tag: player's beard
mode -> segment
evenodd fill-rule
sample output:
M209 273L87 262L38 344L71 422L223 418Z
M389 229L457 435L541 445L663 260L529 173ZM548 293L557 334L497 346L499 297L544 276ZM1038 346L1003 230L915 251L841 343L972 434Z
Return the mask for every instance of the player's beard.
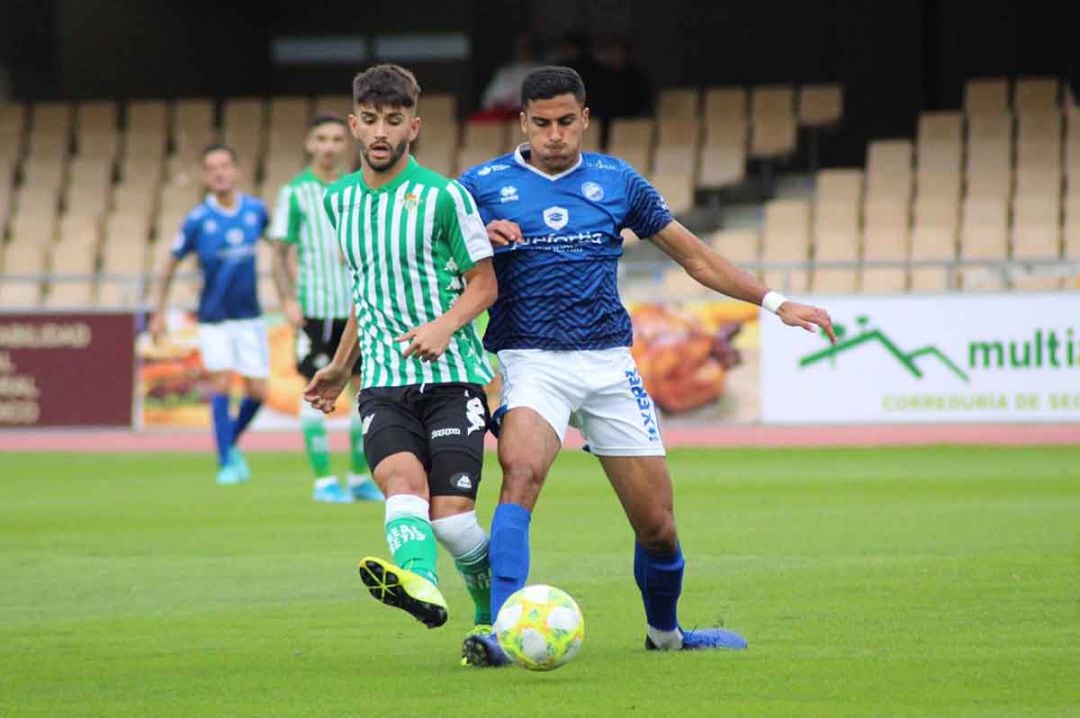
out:
M395 166L407 150L409 146L409 140L404 140L396 146L392 147L389 158L385 161L377 164L371 160L369 148L365 146L363 149L364 160L371 169L376 172L384 172Z

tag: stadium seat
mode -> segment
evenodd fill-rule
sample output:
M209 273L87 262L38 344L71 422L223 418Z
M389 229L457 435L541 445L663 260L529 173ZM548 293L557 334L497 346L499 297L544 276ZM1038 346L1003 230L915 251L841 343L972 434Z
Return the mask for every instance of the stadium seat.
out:
M0 279L0 307L7 309L34 308L39 307L41 303L42 284L39 280L15 279L5 276Z
M654 123L652 119L644 118L617 118L610 124L607 153L619 157L627 162L643 175L648 176L649 172L653 145Z
M150 271L158 268L147 267L148 247L145 243L118 241L109 241L104 244L102 252L102 262L101 271L103 275L115 277L140 278Z
M808 261L810 245L809 238L810 202L802 199L779 199L766 202L762 241L762 261L768 263L795 263ZM764 275L765 285L793 292L805 292L808 287L808 275L805 269L766 269Z
M797 125L794 104L794 88L788 84L775 86L755 86L751 92L750 156L754 158L768 158L785 156L795 151L797 139Z
M17 213L10 224L11 244L33 244L40 247L46 247L54 241L56 232L56 217L55 209L51 212L45 213Z
M344 118L352 113L353 105L353 97L349 94L318 95L314 101L313 114L331 114Z
M1018 259L1057 259L1060 255L1060 199L1058 194L1049 194L1025 197L1019 195L1014 199L1013 210L1012 255Z
M726 145L717 144L704 146L700 151L698 182L699 187L712 189L720 188L738 183L745 177L746 149L745 143Z
M749 264L756 264L760 262L761 238L759 232L752 228L737 228L714 231L709 237L707 241L712 248L726 258L738 265ZM747 270L757 275L761 274L759 269Z
M879 198L867 198L864 208L863 245L863 258L865 262L906 262L910 257L909 204L906 197L887 196ZM891 293L903 291L907 288L907 270L901 266L864 266L861 270L860 286L864 293Z
M1012 115L1006 112L994 113L986 112L967 116L967 149L965 157L965 179L967 196L1005 199L1011 190L1012 182L1012 142L1013 120Z
M1059 81L1052 77L1030 77L1017 79L1014 86L1013 105L1017 114L1022 116L1029 111L1046 112L1054 112L1058 106Z
M21 151L25 139L26 117L26 107L21 103L0 103L0 158L14 159Z
M813 84L801 86L798 91L798 121L801 126L814 127L822 127L836 125L841 121L843 113L843 89L841 85L835 84Z
M223 105L223 141L235 149L244 167L244 177L248 190L261 169L265 116L263 100L257 98L229 98Z
M167 132L167 107L164 100L137 100L127 104L126 127L126 135L159 135L164 136Z
M912 192L913 174L912 162L913 152L913 143L909 140L877 140L869 143L867 151L866 184L867 201L888 197L906 200L910 198Z
M468 168L485 162L505 152L509 142L510 122L474 122L465 124L463 138L463 143L460 148L457 166L457 171L462 172Z
M43 305L48 308L83 309L95 305L96 286L92 279L85 277L67 280L58 280L51 282Z
M91 249L92 253L96 255L102 236L102 222L100 217L93 217L65 214L59 221L59 235L58 242L54 247L53 258L57 256L57 248L64 247L86 247Z
M964 109L967 114L988 113L1007 113L1009 109L1009 84L1007 78L979 78L969 80L965 83L964 92Z
M457 122L457 96L452 93L433 93L423 95L420 102L419 112L424 125L432 124L437 125Z
M301 145L304 134L312 113L308 98L280 96L270 98L268 110L267 152L269 157L291 154L296 155L298 164L302 155Z
M689 170L684 172L654 173L650 178L652 184L664 199L673 215L680 215L691 209L694 203L694 176Z
M208 99L191 98L177 101L174 106L172 133L173 144L176 154L185 162L194 163L202 149L218 139L218 134L214 124L214 107L212 101Z
M122 244L130 246L142 247L147 243L149 234L149 224L145 216L134 215L112 214L106 219L105 228L105 241L109 244Z
M688 275L682 267L670 267L664 270L662 277L662 293L665 301L689 301L704 298L713 294L711 290L705 287Z
M857 272L854 266L859 257L859 227L862 185L862 172L857 170L831 170L818 173L813 211L812 234L813 254L815 265L820 262L851 262L851 267L814 267L812 282L813 292L845 293L854 292L857 286Z
M670 88L661 90L659 94L656 115L661 122L668 120L697 121L699 117L699 94L697 88L687 88Z
M120 309L125 309L137 306L143 299L145 288L143 280L114 280L103 277L98 284L96 302L97 308Z
M745 89L741 87L715 87L706 89L704 97L704 103L705 121L707 126L715 122L725 122L735 120L747 120L747 94Z
M417 158L424 166L445 176L452 177L456 176L455 162L457 151L456 143L447 142L443 138L436 136L425 139L419 143L415 151Z

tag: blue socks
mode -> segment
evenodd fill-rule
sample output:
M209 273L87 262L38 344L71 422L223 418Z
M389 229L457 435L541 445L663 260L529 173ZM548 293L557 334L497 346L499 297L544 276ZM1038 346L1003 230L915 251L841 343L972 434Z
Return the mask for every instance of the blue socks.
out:
M227 394L212 394L211 402L214 432L216 441L219 465L224 467L229 461L229 454L233 444L234 432L234 425L229 413L229 398Z
M519 504L499 504L495 510L490 530L489 559L491 570L491 614L493 619L497 617L500 609L510 595L525 586L529 571L530 556L529 541L530 512Z
M235 443L253 419L263 403L250 397L244 397L240 405L238 415L234 425L233 434L233 443Z
M679 545L674 554L657 554L648 552L641 544L635 543L634 576L642 595L648 626L663 631L672 631L678 628L677 611L677 603L680 595L685 561Z

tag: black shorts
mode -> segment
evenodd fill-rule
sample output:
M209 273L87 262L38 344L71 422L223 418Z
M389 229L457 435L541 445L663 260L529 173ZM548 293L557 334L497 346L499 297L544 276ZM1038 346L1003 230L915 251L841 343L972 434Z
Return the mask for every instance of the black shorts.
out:
M348 319L329 319L305 317L305 324L297 333L297 370L301 375L310 380L318 370L328 365L333 358L345 329ZM360 360L353 368L352 374L357 377L360 373Z
M397 387L378 387L362 389L359 396L358 408L364 428L364 451L373 472L382 459L399 452L409 452L416 456L427 472L430 496L446 495L476 498L483 460L484 439L489 420L486 396L482 386L470 383L442 383Z

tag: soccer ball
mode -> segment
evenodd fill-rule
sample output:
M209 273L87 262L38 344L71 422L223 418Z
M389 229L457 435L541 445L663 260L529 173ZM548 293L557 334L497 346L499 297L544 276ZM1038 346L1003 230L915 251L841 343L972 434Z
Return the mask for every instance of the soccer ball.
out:
M552 670L569 662L579 651L584 635L584 619L579 607L572 597L558 588L539 584L527 586L512 594L500 610L494 625L494 632L503 651L518 665L530 670L543 671Z

